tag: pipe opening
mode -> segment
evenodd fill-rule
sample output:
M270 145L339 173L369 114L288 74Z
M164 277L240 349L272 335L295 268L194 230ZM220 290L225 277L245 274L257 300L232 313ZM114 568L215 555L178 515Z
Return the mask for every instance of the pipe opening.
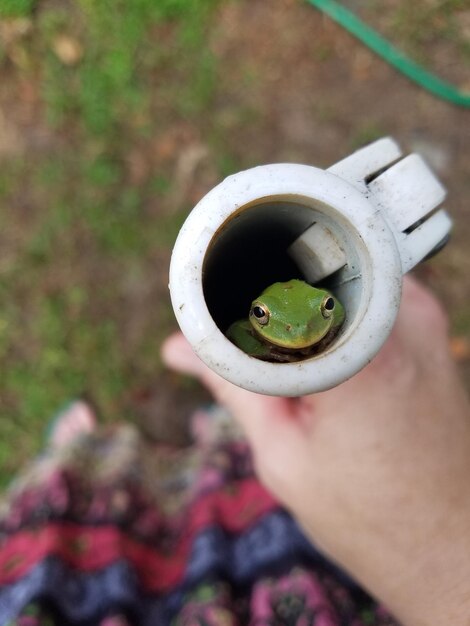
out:
M289 246L313 224L318 222L327 227L345 252L347 262L344 268L313 285L331 290L343 305L346 311L346 319L339 333L324 350L329 350L347 330L357 314L362 292L362 281L359 269L359 258L342 217L336 210L310 198L288 197L262 198L240 208L231 215L214 235L205 255L203 270L203 289L207 307L218 328L225 334L229 326L235 321L248 318L251 302L260 295L263 290L273 283L286 281L296 278L310 282L288 253Z

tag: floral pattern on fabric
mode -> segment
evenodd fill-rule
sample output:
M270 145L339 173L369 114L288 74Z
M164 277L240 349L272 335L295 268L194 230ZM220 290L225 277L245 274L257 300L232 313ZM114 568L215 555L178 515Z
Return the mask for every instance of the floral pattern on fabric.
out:
M6 495L0 510L0 626L98 626L217 626L244 624L255 626L393 626L397 624L343 573L327 561L304 536L296 523L255 479L249 448L226 411L216 408L195 413L198 439L194 447L179 451L163 449L145 442L133 428L125 426L80 438L64 449L49 451L27 469Z

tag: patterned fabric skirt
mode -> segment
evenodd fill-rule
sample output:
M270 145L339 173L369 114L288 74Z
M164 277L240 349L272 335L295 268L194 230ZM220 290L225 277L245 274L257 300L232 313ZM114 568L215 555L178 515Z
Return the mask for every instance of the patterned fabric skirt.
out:
M33 463L14 484L4 499L0 510L0 625L32 626L47 625L153 626L158 625L189 626L281 625L302 626L385 626L397 623L340 570L326 560L304 536L294 520L255 479L249 448L224 409L216 407L196 412L192 417L197 440L192 447L178 451L146 442L133 427L126 425L80 437L63 449L49 451Z

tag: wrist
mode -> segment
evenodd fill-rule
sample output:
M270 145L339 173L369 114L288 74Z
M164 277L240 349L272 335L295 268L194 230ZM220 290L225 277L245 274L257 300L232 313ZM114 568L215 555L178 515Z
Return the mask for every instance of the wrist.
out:
M440 522L440 526L424 538L418 552L409 554L408 564L402 570L401 581L397 581L394 589L392 584L386 594L391 596L387 604L405 626L429 626L440 623L456 626L468 626L470 622L470 511L468 506L456 511L448 511L448 520Z
M407 523L403 519L403 525L394 538L379 531L373 539L373 529L367 538L356 536L358 541L339 549L330 550L328 541L323 543L316 533L309 533L315 540L317 546L339 562L371 595L384 604L400 623L406 626L434 626L438 624L451 624L455 626L469 626L470 622L470 501L467 506L448 512L448 518L432 524L424 523L415 536L415 540L405 544L395 541Z

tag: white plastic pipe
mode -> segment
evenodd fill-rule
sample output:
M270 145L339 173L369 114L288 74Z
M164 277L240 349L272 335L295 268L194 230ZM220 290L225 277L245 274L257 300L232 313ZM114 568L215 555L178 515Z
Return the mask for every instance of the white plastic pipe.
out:
M436 210L446 192L418 154L403 158L400 149L392 139L385 138L365 147L325 171L314 167L294 164L264 165L230 176L207 194L189 215L175 243L170 268L170 289L173 306L179 325L198 356L212 369L235 384L255 392L284 396L298 396L331 388L355 374L375 356L392 329L400 303L402 275L446 240L452 224L444 209ZM301 277L313 284L320 280L339 298L346 310L346 320L339 334L324 352L302 361L290 363L271 363L248 356L225 337L224 333L232 321L247 317L251 302L271 283Z

